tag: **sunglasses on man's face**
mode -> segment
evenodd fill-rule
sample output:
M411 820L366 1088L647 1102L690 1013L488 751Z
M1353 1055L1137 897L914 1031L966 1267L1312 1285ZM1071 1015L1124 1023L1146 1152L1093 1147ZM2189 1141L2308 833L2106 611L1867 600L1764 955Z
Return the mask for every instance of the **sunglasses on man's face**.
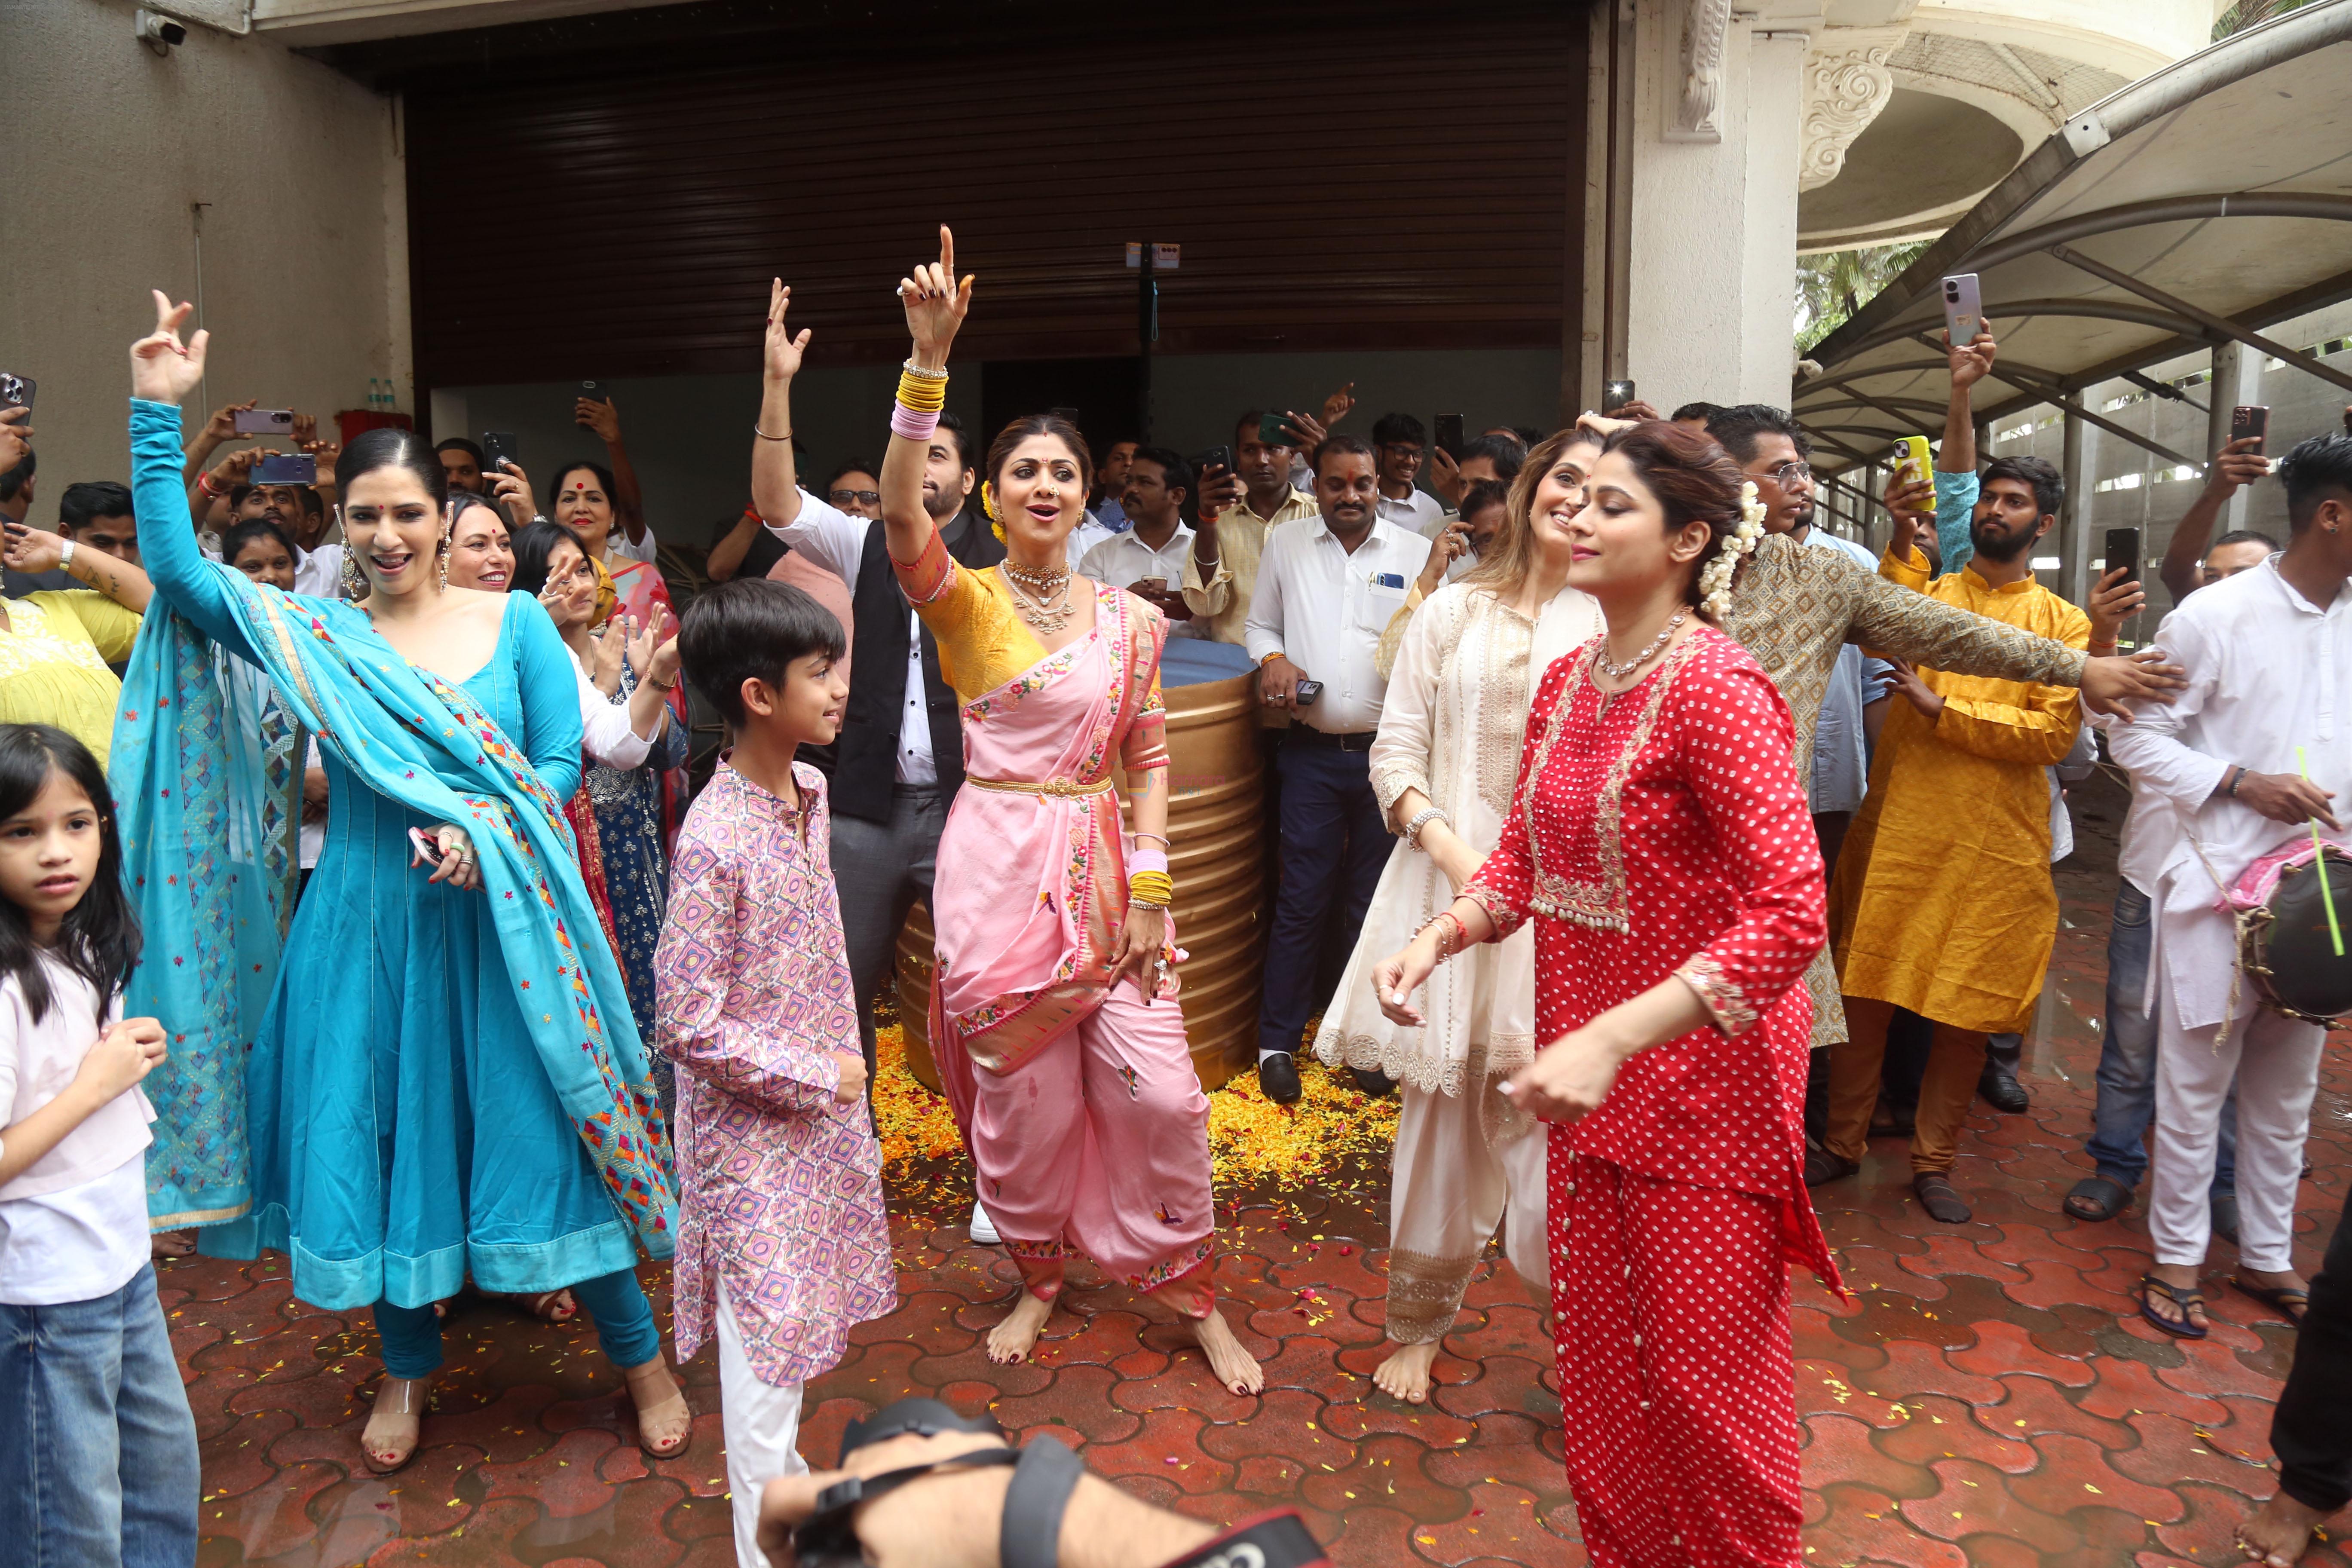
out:
M881 499L878 491L845 489L831 490L829 498L835 506L856 502L870 505L878 505Z

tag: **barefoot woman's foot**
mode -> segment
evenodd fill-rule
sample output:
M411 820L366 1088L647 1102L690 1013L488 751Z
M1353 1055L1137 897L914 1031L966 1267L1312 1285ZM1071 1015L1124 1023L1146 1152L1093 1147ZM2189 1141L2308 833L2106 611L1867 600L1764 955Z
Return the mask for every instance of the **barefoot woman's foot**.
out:
M577 1314L577 1307L568 1289L543 1292L505 1292L483 1290L478 1293L487 1299L509 1304L526 1315L542 1321L562 1324L569 1321Z
M1213 1373L1229 1391L1238 1395L1254 1395L1264 1391L1264 1373L1255 1358L1242 1345L1220 1313L1213 1307L1205 1317L1189 1321L1192 1334L1208 1359Z
M2253 1517L2238 1527L2235 1539L2250 1562L2259 1563L2265 1568L2294 1568L2308 1550L2315 1528L2326 1516L2280 1490Z
M1432 1369L1442 1344L1438 1340L1423 1343L1398 1345L1371 1375L1378 1388L1391 1395L1412 1404L1425 1403L1433 1381Z
M1040 1298L1024 1289L1012 1311L989 1334L986 1349L990 1362L998 1364L1016 1364L1026 1361L1052 1311L1052 1300Z
M683 1391L675 1379L665 1358L658 1356L645 1363L624 1371L638 1415L638 1446L651 1458L673 1458L683 1451L689 1438L693 1414Z
M398 1379L386 1375L380 1383L372 1414L360 1436L363 1460L373 1472L383 1475L400 1469L413 1458L420 1441L421 1419L427 1399L427 1379Z
M151 1257L155 1259L171 1259L192 1255L195 1251L196 1238L194 1230L154 1232L151 1237Z

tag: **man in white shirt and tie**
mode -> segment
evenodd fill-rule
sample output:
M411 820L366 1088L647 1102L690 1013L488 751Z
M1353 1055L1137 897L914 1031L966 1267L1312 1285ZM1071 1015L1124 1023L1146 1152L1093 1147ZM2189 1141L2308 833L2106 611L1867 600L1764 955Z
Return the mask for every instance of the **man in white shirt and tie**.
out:
M2235 1072L2238 1088L2238 1263L2232 1285L2299 1321L2306 1287L2293 1264L2294 1205L2325 1030L2259 1005L2255 987L2241 972L2233 919L2216 904L2221 888L2265 856L2308 842L2315 828L2340 844L2352 789L2352 435L2307 439L2279 465L2293 533L2284 552L2186 598L2161 625L2154 643L2184 669L2189 687L2175 701L2106 730L2111 753L2133 776L2137 850L2154 869L2151 1012L2157 1021L2157 1109L2149 1228L2155 1259L2141 1287L2142 1312L2168 1333L2202 1339L2207 1319L2197 1287L2210 1239L2209 1195L2222 1107Z
M1278 755L1281 877L1267 960L1259 1037L1260 1082L1270 1100L1289 1104L1301 1094L1294 1055L1315 1004L1318 964L1334 917L1342 920L1344 944L1352 947L1390 851L1391 837L1369 778L1369 750L1378 727L1387 682L1376 661L1380 638L1428 560L1430 541L1379 516L1379 461L1370 445L1354 437L1327 437L1314 452L1318 517L1287 522L1267 534L1245 628L1245 647L1261 666L1263 700L1293 715Z

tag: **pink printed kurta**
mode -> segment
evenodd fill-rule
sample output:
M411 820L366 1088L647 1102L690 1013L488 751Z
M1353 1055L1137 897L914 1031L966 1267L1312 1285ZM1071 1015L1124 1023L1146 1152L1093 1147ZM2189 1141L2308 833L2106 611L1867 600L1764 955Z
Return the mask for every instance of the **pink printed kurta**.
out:
M675 1133L681 1198L675 1279L675 1336L680 1363L713 1336L719 1279L723 1276L753 1372L772 1386L803 1382L838 1362L851 1327L896 1309L895 1274L876 1141L864 1099L838 1102L839 1068L829 1053L861 1049L829 850L829 816L822 774L805 763L794 763L799 811L722 763L687 815L673 864L668 911L656 955L657 1018L655 1044L679 1069Z
M1635 689L1605 699L1587 677L1598 640L1551 666L1532 710L1513 807L1497 848L1465 890L1507 932L1537 915L1537 1038L1548 1044L1672 977L1694 988L1714 1024L1633 1056L1596 1112L1550 1131L1549 1205L1568 1470L1588 1549L1599 1568L1738 1568L1796 1564L1801 1515L1786 1268L1800 1261L1833 1286L1837 1279L1802 1183L1802 1106L1811 1004L1800 980L1825 936L1823 874L1803 788L1792 763L1793 722L1780 694L1745 649L1706 627L1678 644Z
M1112 994L1102 984L1127 908L1127 842L1110 781L1115 764L1133 774L1167 765L1157 670L1165 626L1157 612L1115 585L1077 583L1072 592L1095 595L1093 632L1048 655L1016 616L995 574L971 573L948 559L935 538L921 561L898 568L902 584L940 645L943 668L961 696L966 774L941 837L932 906L938 959L932 1006L932 1052L979 1173L982 1199L1033 1293L1053 1298L1068 1252L1082 1249L1112 1275L1197 1317L1209 1310L1213 1225L1204 1098L1191 1063L1172 971L1148 1004L1130 980Z

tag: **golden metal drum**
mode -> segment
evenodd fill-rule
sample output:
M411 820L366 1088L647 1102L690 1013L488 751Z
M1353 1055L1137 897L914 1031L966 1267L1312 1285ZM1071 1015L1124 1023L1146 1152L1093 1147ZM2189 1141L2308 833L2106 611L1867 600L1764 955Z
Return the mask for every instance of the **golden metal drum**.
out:
M1176 890L1173 912L1178 943L1188 955L1179 968L1186 1030L1195 1068L1204 1087L1212 1089L1254 1062L1262 978L1265 823L1256 673L1244 650L1235 646L1181 638L1169 643L1160 668L1171 763L1171 869ZM940 1088L928 1041L928 1010L933 958L929 911L918 905L898 937L896 987L909 1068L929 1088ZM1118 784L1123 814L1128 811L1124 778Z

